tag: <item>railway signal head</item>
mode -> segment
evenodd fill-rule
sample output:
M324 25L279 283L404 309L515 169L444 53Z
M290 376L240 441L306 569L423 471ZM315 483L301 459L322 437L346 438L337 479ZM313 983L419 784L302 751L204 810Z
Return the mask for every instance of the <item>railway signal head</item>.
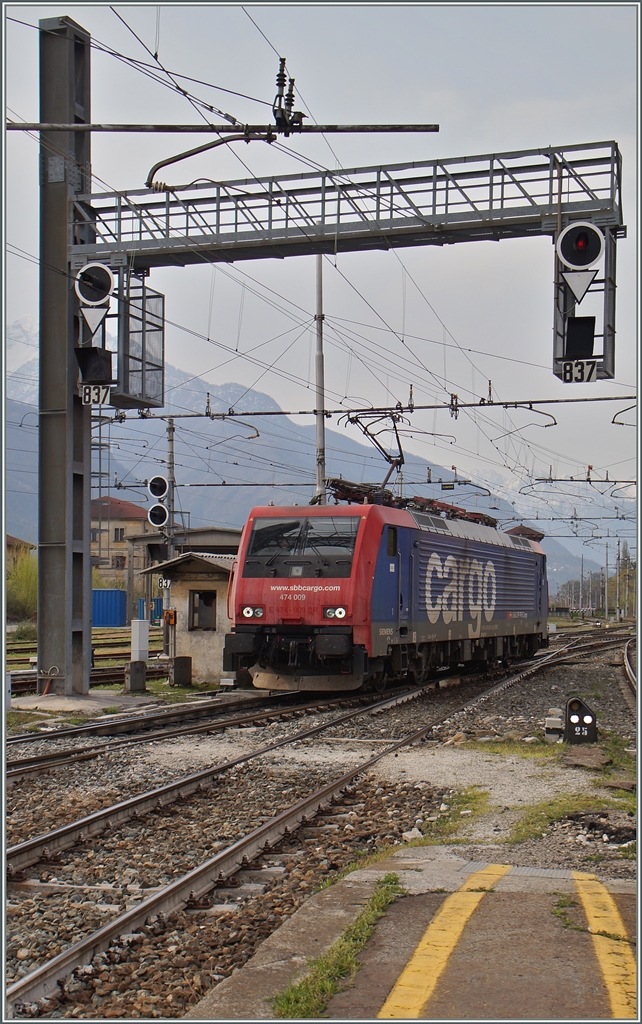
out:
M98 306L107 302L114 289L114 278L110 269L106 265L99 263L89 263L76 274L75 291L80 301L87 306Z
M164 477L159 475L151 478L148 483L148 489L151 496L157 499L161 499L165 497L168 491L168 480Z
M564 740L572 744L583 743L597 743L597 730L595 714L584 701L579 698L572 698L567 702L566 709L564 736Z
M168 520L169 516L168 510L165 505L159 503L152 506L148 511L148 519L151 525L157 528L165 526Z
M572 270L583 270L592 266L601 259L604 249L604 236L600 229L590 222L574 222L566 227L559 235L556 247L558 257L560 261Z

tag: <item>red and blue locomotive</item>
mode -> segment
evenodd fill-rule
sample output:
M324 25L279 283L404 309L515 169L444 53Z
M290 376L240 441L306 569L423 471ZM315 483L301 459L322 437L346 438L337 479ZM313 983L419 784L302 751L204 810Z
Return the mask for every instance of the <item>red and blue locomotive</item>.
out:
M417 497L405 500L405 507L370 504L265 507L253 508L244 529L230 585L229 612L234 630L225 637L224 670L247 680L249 674L255 687L274 690L354 690L366 684L382 690L387 680L407 678L420 684L441 670L475 662L489 664L530 655L547 643L547 609L546 556L537 542L496 530L490 517Z

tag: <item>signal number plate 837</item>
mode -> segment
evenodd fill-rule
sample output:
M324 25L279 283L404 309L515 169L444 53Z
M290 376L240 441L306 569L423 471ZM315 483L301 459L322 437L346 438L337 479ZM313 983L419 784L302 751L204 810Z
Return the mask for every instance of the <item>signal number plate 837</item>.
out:
M563 369L562 380L564 383L581 382L591 382L597 380L596 370L597 364L597 360L577 360L573 361L564 361L562 368Z
M80 385L80 392L83 405L103 405L108 403L111 389L109 385L87 384Z

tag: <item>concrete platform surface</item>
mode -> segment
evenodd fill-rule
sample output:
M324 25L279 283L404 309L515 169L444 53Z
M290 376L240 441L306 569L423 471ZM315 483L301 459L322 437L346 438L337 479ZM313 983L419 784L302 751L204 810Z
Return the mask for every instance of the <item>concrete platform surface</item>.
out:
M453 949L426 1006L411 1015L416 1018L441 1020L492 1019L613 1019L610 991L595 953L593 937L587 927L572 871L512 867L487 891L473 897L477 907L453 943ZM461 858L453 847L420 847L401 850L383 862L351 873L346 879L312 897L261 945L255 956L216 987L184 1016L189 1019L214 1020L272 1019L271 998L305 975L307 962L327 951L357 917L374 890L377 879L392 870L410 895L397 901L380 921L360 959L363 964L352 985L332 998L324 1017L335 1019L370 1019L403 1015L382 1010L431 922L451 893L455 893L488 865ZM601 879L601 886L615 902L628 936L634 937L636 885L634 881ZM488 864L510 861L510 849L500 847L488 849ZM572 907L564 910L569 926L553 911L572 899Z
M123 711L142 710L143 708L158 707L166 703L160 698L155 698L149 692L137 694L108 691L100 688L90 689L87 694L62 695L58 694L39 695L33 694L11 698L11 711L75 712L83 714L98 713L108 707L116 707Z
M126 693L97 687L89 689L87 694L62 695L56 694L41 695L33 694L11 698L11 711L77 712L83 714L98 713L108 707L116 707L123 713L163 707L167 708L185 706L210 701L222 704L257 698L257 692L241 691L225 692L220 695L189 695L185 701L167 701L161 696L154 696L151 691L136 693Z

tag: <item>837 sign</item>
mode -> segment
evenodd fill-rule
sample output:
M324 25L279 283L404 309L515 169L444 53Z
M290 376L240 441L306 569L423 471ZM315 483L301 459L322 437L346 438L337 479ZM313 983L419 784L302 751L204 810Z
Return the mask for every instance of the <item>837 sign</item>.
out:
M111 387L108 385L92 384L84 384L80 386L81 401L83 405L104 405L109 402Z
M597 380L597 360L568 360L563 362L562 367L562 381L565 383L571 383L592 382Z

